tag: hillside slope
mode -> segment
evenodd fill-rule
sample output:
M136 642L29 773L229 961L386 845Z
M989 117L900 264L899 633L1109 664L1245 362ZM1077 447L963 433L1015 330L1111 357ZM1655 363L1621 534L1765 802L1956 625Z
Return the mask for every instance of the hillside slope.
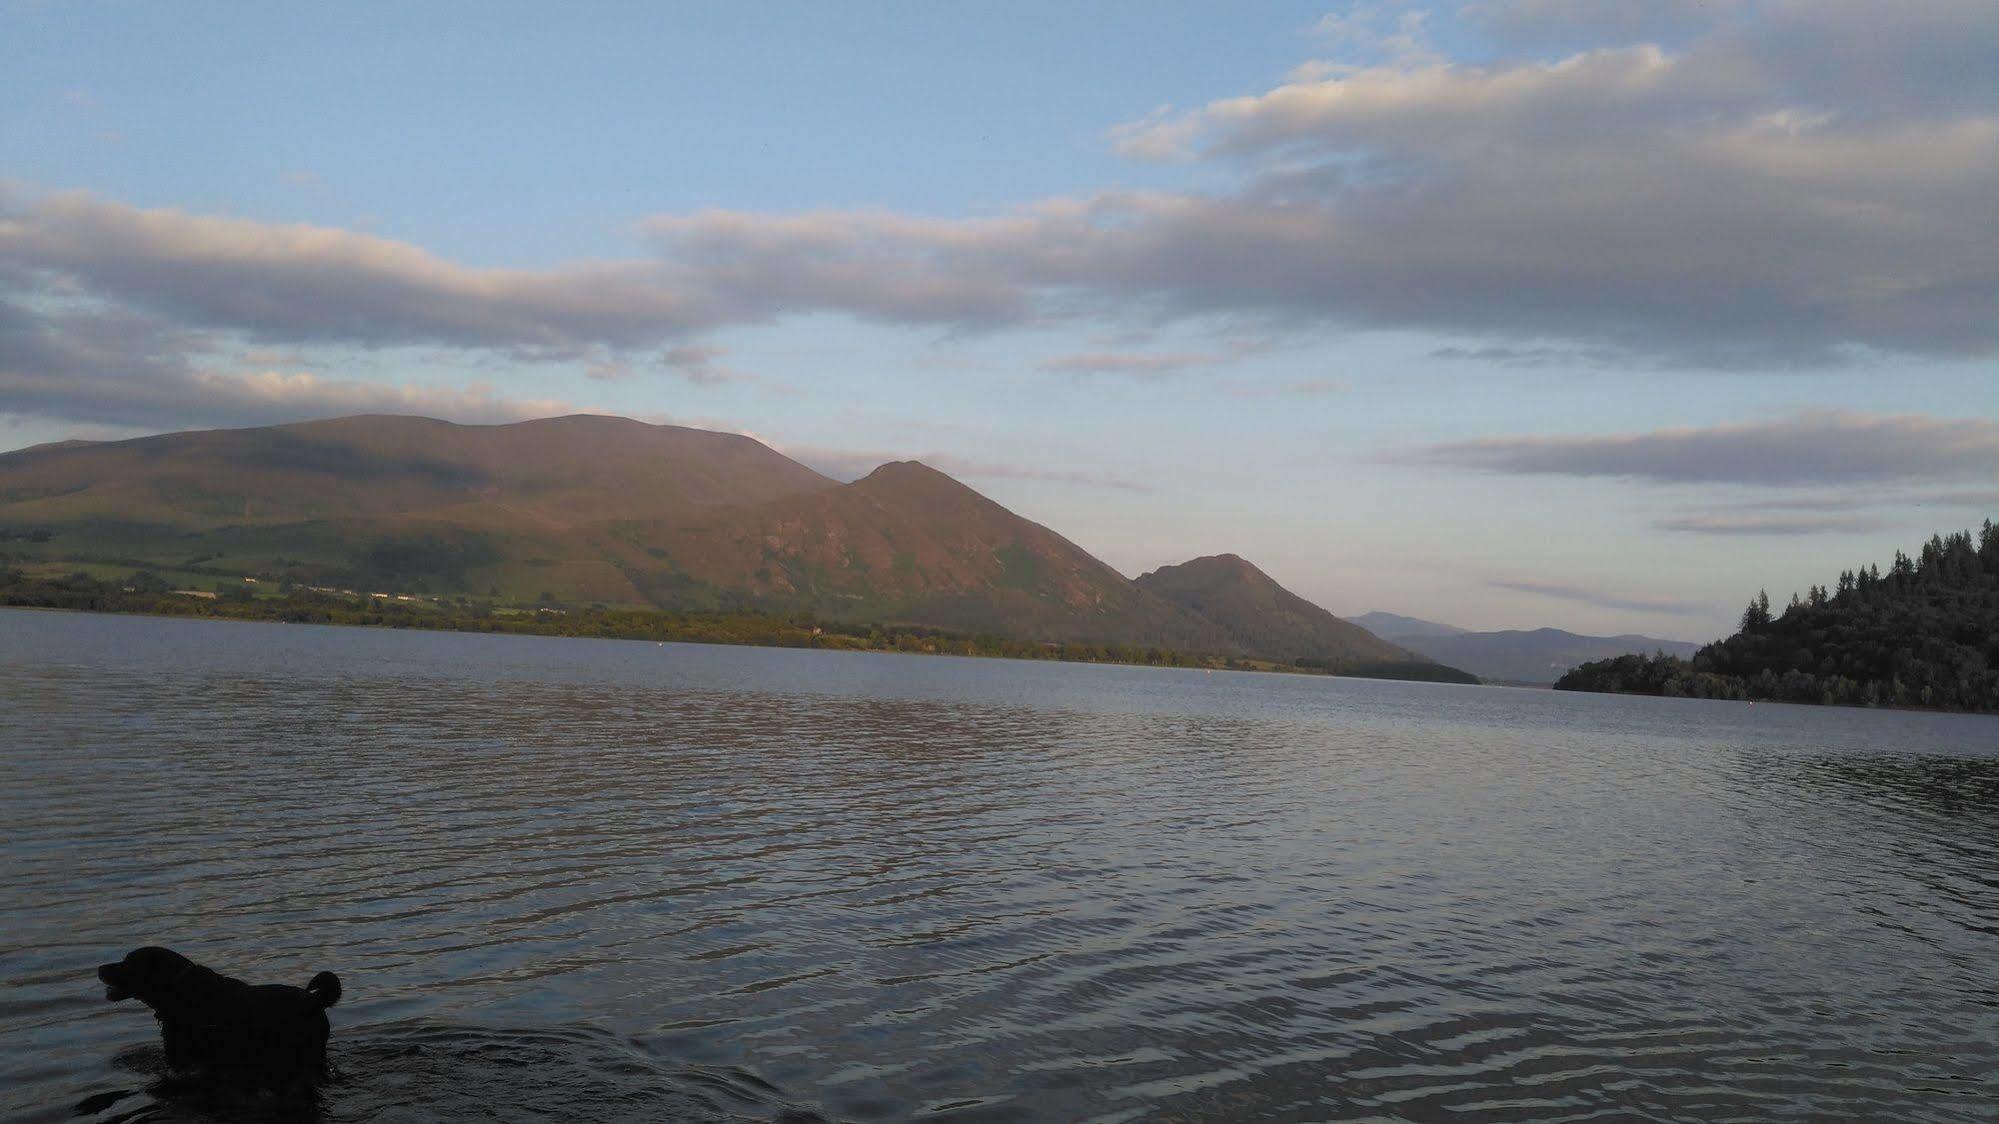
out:
M175 433L124 441L46 446L0 456L0 526L49 531L45 556L270 575L315 584L440 593L490 593L638 603L644 598L604 550L619 520L684 518L721 506L761 503L839 485L745 436L580 414L497 426L465 426L417 417L363 416L259 428Z
M463 426L425 418L369 416L259 428L181 433L116 442L56 444L0 455L0 542L19 561L167 571L188 582L220 577L369 592L660 609L804 613L829 621L941 629L1034 642L1165 648L1343 669L1393 665L1436 677L1435 665L1297 598L1239 557L1200 559L1131 581L1069 540L920 462L893 462L850 484L833 481L747 437L608 417L574 416L496 426Z
M851 484L755 505L713 510L692 518L637 528L634 540L660 544L676 578L709 590L735 590L751 605L775 609L807 609L833 619L905 623L1047 641L1096 641L1232 653L1248 651L1213 626L1146 592L1057 533L1017 515L954 479L917 462L895 462ZM651 585L646 592L657 603L674 605L675 592Z
M1231 642L1281 661L1352 670L1366 668L1387 673L1397 665L1405 669L1436 668L1433 662L1388 642L1290 592L1251 563L1236 555L1223 553L1160 568L1135 579L1138 586L1216 625ZM1470 680L1471 676L1442 674L1454 669L1437 668L1435 673L1415 677Z
M1886 572L1873 565L1842 573L1833 588L1815 587L1775 613L1762 593L1745 610L1739 632L1702 649L1691 658L1630 656L1583 665L1557 681L1556 689L1735 699L1766 699L1806 703L1999 711L1999 527L1987 520L1977 536L1967 532L1932 537L1914 559L1899 552Z
M747 437L605 417L577 416L498 426L463 426L423 418L370 416L251 429L176 433L127 441L52 445L0 455L0 534L23 560L81 561L367 590L692 609L806 610L836 619L919 625L1040 640L1150 645L1243 655L1219 629L1152 595L1051 530L1024 519L942 473L912 462L886 465L863 480L841 485Z

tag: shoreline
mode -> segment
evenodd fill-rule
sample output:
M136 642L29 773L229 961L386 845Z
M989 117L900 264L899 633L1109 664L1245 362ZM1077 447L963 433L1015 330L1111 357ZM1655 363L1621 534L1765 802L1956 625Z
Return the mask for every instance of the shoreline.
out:
M464 634L612 640L844 652L860 652L1145 667L1482 686L1477 680L1365 674L1378 668L1357 666L1353 673L1253 659L1146 646L1010 640L907 625L861 625L781 617L774 614L716 614L562 608L543 615L534 610L459 616L407 603L367 603L322 597L235 601L165 595L174 599L119 593L112 604L49 604L50 596L35 601L12 589L0 589L0 609L276 624L299 624ZM94 598L112 596L97 590Z

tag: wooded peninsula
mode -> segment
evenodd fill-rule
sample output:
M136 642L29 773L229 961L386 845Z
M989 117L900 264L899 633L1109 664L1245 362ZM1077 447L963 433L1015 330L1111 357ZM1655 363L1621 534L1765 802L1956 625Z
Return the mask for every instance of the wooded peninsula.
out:
M1690 659L1664 655L1631 655L1579 665L1556 682L1555 689L1684 697L1999 712L1999 549L1999 529L1988 519L1976 537L1969 531L1933 536L1913 558L1899 551L1886 572L1872 564L1842 573L1831 588L1814 586L1777 611L1763 591L1745 608L1737 634L1703 648Z

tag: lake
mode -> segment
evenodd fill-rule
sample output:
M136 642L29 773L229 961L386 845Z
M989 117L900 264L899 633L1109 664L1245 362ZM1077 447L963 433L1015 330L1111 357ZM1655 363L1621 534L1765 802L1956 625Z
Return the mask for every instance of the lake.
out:
M155 942L250 982L302 984L321 968L341 975L325 1120L412 1120L478 1112L495 1119L964 1121L1994 1119L1999 1100L1999 719L1638 698L1293 676L0 611L0 918L0 1116L22 1120L255 1118L256 1108L162 1100L145 1090L164 1062L146 1009L105 1002L94 965Z

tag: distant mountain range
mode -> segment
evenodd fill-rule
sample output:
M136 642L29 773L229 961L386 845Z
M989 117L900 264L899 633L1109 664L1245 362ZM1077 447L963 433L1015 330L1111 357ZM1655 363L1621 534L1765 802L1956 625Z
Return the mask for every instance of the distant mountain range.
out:
M1385 612L1375 611L1348 620L1383 638L1403 639L1421 637L1435 637L1465 635L1469 630L1437 622Z
M851 484L831 480L747 437L601 416L570 416L498 426L463 426L421 417L364 416L260 428L179 433L115 442L63 442L0 455L0 545L25 562L83 561L270 579L346 589L698 610L809 612L828 620L923 626L1036 641L1155 646L1353 670L1449 679L1448 669L1297 598L1244 560L1227 554L1162 569L1134 582L1048 528L1022 518L941 472L915 462L889 463Z
M1389 641L1448 665L1461 668L1488 680L1549 686L1570 669L1587 662L1631 654L1690 656L1702 645L1631 634L1603 637L1580 635L1554 628L1476 632L1437 622L1378 611L1349 619Z

